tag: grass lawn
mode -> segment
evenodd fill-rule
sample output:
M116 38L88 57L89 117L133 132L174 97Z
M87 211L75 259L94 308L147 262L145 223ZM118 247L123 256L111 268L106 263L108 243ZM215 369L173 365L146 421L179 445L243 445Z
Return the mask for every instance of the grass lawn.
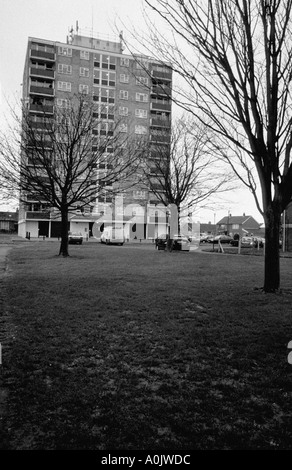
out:
M107 246L93 243L70 247L70 258L58 258L58 242L30 242L13 247L9 253L8 270L1 280L0 307L0 339L2 350L0 409L2 413L0 439L0 448L16 450L85 449L89 450L122 449L135 450L258 449L292 449L292 366L287 362L288 343L292 338L292 259L281 259L283 294L264 294L257 288L263 284L263 257L192 252L186 253L156 251L152 245Z

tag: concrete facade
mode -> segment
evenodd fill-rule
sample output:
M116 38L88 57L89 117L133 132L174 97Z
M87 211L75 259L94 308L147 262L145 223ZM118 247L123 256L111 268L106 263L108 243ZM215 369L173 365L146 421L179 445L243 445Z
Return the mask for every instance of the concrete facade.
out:
M23 81L23 99L26 104L32 119L37 122L44 116L53 117L55 106L63 106L67 99L74 94L83 93L92 97L93 102L101 105L105 111L102 119L106 126L116 123L122 117L127 119L124 131L131 135L145 135L152 144L169 146L171 123L171 96L172 73L169 67L145 56L124 55L122 41L109 41L83 36L78 31L75 35L73 30L65 43L29 37L25 63ZM19 235L25 237L29 231L31 237L40 236L54 237L58 236L58 214L53 214L47 204L43 204L31 194L27 194L26 204L21 203L19 211ZM125 205L133 204L133 213L135 204L144 208L147 214L149 205L159 202L147 187L137 185L123 193ZM91 214L101 214L113 200L109 190L108 194L97 194L95 203L91 205L80 226L85 234L90 232ZM77 223L70 217L69 229L74 230ZM148 220L146 216L145 223L146 234Z

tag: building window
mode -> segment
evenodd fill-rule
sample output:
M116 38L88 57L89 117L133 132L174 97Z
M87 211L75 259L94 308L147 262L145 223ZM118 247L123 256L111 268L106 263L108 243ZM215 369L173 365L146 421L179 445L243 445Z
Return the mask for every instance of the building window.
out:
M129 75L124 74L120 74L120 82L123 83L129 83Z
M99 101L103 103L109 103L113 104L115 101L115 90L113 89L100 88L94 87L93 92L93 100L95 101Z
M140 58L141 59L137 59L136 64L136 69L139 70L147 70L148 68L148 61L144 59Z
M99 55L94 55L94 67L100 68L100 55L98 54Z
M128 125L124 123L121 123L119 126L118 130L120 131L118 132L126 133L128 130Z
M104 106L104 107L100 109L100 115L101 119L115 120L114 119L114 107L112 106Z
M147 127L145 126L139 125L135 125L135 134L143 135L147 134Z
M148 94L142 93L136 93L136 101L144 102L148 102Z
M79 92L81 93L88 94L89 92L89 87L88 85L80 84L79 85Z
M135 112L135 116L139 118L147 118L147 110L145 109L136 109Z
M120 65L123 66L129 67L129 58L122 57L124 58L120 58Z
M111 89L101 88L99 91L100 101L103 103L114 103L115 101L115 90Z
M81 50L80 53L80 58L82 59L89 60L89 51L87 51Z
M128 116L128 107L119 107L119 115L124 116Z
M53 45L45 44L41 43L43 44L32 42L31 45L31 49L34 50L38 50L38 51L54 53L55 50Z
M102 69L113 70L117 69L116 68L116 58L112 56L104 55L104 53L101 57L101 59Z
M58 81L57 84L57 89L61 91L71 92L71 83L69 82Z
M239 229L239 224L232 224L232 229L237 230Z
M135 190L134 189L133 194L134 199L145 199L146 193L146 191L140 190Z
M58 64L58 72L64 74L72 74L72 67L71 65L63 64Z
M89 77L89 69L84 67L80 67L79 75L83 77Z
M100 83L100 70L94 68L93 75L93 81L94 85L99 85Z
M100 123L100 135L104 135L111 136L113 135L113 127L112 123L105 122L101 122L103 123Z
M102 75L101 84L104 86L115 86L116 80L115 72L108 72L102 71Z
M67 108L69 105L69 101L66 99L57 98L57 106L64 108Z
M129 96L129 92L125 90L120 90L120 94L119 95L120 99L128 100Z
M72 55L72 48L61 46L59 46L58 49L58 55L69 56L71 57Z
M148 85L148 77L144 77L141 76L137 77L136 78L136 85Z

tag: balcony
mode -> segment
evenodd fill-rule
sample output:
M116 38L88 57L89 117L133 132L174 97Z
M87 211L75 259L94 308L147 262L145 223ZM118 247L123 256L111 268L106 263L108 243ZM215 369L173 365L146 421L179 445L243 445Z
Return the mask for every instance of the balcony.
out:
M55 77L55 73L54 70L31 67L30 70L30 76L46 78L52 79L52 81Z
M44 61L55 62L56 58L56 57L55 53L51 52L48 52L39 50L31 49L30 51L30 55L31 59L43 59Z
M156 70L152 70L151 74L153 78L166 80L171 81L172 79L172 73L170 70L169 72Z
M152 143L156 143L169 144L171 139L170 135L166 135L166 134L164 135L150 135L150 142Z
M27 211L26 214L26 219L43 220L45 219L46 220L50 219L50 212L36 211Z
M52 129L52 125L50 123L40 122L31 122L30 125L31 129L38 130L50 130Z
M52 104L52 106L48 105L32 104L30 104L29 110L32 112L44 114L53 114L54 112L54 108Z
M161 127L169 129L171 124L170 125L170 121L165 119L152 118L150 121L150 126L153 127Z
M171 112L171 104L169 103L165 104L167 103L154 102L151 102L150 105L150 109L154 111L162 111Z
M154 95L163 95L170 96L171 94L171 87L170 87L166 85L153 85L151 89L151 94Z
M36 86L32 85L30 87L29 93L31 94L49 96L54 96L54 89L49 87Z

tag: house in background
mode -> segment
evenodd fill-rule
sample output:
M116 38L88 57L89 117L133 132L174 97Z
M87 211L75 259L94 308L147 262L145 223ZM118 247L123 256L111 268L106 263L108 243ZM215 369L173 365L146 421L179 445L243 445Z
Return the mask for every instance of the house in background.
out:
M284 251L292 251L292 203L290 203L282 215L282 235L283 245Z
M0 212L0 233L12 233L17 232L18 218L18 211L16 212Z
M261 236L262 232L261 225L252 216L243 214L242 216L233 216L230 214L222 218L217 224L217 234L224 234L222 233L229 234L231 237L238 233L240 236L255 235Z
M201 223L200 226L200 233L210 235L215 235L216 233L216 224L212 224L211 222L207 223Z

